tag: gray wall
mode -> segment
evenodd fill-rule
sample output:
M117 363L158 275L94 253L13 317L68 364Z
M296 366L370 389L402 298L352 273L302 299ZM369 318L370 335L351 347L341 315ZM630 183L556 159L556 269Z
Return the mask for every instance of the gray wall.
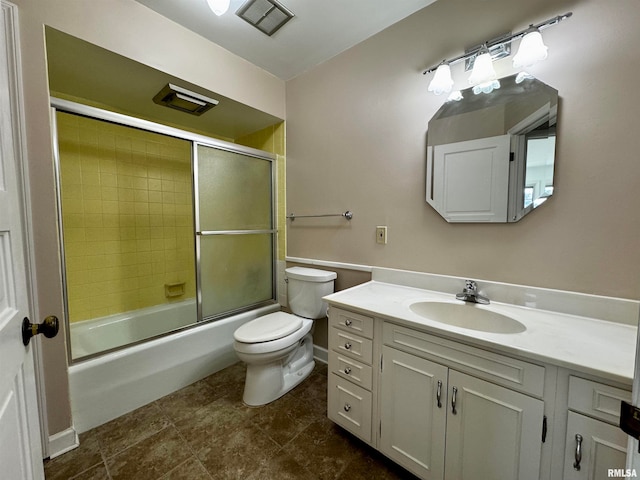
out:
M295 222L288 225L288 252L290 256L406 269L636 299L640 298L640 174L638 120L640 93L633 81L640 76L640 28L640 6L636 0L597 1L441 0L286 84L287 120L287 211L325 213L353 210L353 221ZM557 89L561 95L555 195L544 205L514 225L447 224L425 201L426 124L445 99L426 92L430 78L421 74L422 69L463 52L465 48L510 30L515 31L571 10L574 17L543 31L550 58L528 70L542 81ZM375 225L388 225L388 245L378 245L375 241ZM514 74L510 57L494 63L499 76ZM458 66L453 67L457 89L465 88L467 79Z

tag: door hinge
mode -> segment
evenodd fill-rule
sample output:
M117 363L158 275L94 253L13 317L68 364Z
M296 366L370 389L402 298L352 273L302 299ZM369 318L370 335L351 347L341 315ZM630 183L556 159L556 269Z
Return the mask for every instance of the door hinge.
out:
M547 434L547 416L545 415L543 416L542 433L542 443L545 443Z
M512 162L515 160L515 152L510 152L509 157L509 161Z
M380 371L382 374L383 368L383 354L381 354L380 357Z
M382 433L382 423L380 419L379 426L379 436L381 439Z

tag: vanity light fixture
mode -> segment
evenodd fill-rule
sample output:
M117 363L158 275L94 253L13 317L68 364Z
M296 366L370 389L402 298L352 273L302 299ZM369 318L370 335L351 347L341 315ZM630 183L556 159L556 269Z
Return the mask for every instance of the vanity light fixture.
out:
M541 35L538 29L531 26L520 42L519 50L513 59L513 68L518 69L528 67L547 58L548 52L548 48L544 43Z
M482 46L475 59L472 72L469 78L469 84L473 86L473 92L476 94L481 93L491 93L494 89L501 88L495 71L493 67L491 55L486 45Z
M519 84L526 80L534 79L535 77L527 72L526 71L522 71L517 74L515 81L516 84Z
M436 72L428 87L428 90L433 92L435 95L439 95L443 93L447 93L451 92L454 82L452 78L449 64L443 62L437 67Z
M450 93L450 94L447 98L447 102L454 101L459 101L463 100L464 97L461 91L457 90Z
M229 8L230 4L230 0L207 0L208 5L211 10L216 14L214 15L220 16L227 12Z
M514 68L519 69L530 66L539 61L544 60L547 56L547 48L544 44L540 31L567 19L572 16L572 11L536 24L532 24L526 29L516 33L501 36L468 50L463 54L449 60L444 60L437 65L423 71L423 75L436 72L427 89L437 95L451 92L453 81L451 77L450 66L465 60L467 64L467 69L473 67L469 82L474 88L474 93L489 93L500 86L495 74L492 64L493 58L501 58L510 52L510 45L513 40L521 39L519 49L513 60ZM499 57L494 56L494 52L499 52Z

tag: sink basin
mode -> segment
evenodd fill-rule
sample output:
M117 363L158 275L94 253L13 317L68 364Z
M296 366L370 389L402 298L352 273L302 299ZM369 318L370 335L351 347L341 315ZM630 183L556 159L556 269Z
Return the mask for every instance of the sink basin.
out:
M509 334L520 333L526 330L525 325L512 318L471 303L463 303L427 302L417 302L410 305L411 311L429 320L457 327L479 331L492 333Z

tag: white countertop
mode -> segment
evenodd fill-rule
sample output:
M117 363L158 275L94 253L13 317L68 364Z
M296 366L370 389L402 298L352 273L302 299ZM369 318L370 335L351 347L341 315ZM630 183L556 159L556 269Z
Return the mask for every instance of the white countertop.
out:
M324 297L332 305L374 316L426 332L495 351L570 369L628 385L632 384L634 370L637 327L614 322L494 302L487 307L479 306L515 319L526 326L525 332L507 334L491 333L452 326L425 318L413 312L409 307L412 303L424 301L460 303L453 295L411 287L375 281L371 281Z

